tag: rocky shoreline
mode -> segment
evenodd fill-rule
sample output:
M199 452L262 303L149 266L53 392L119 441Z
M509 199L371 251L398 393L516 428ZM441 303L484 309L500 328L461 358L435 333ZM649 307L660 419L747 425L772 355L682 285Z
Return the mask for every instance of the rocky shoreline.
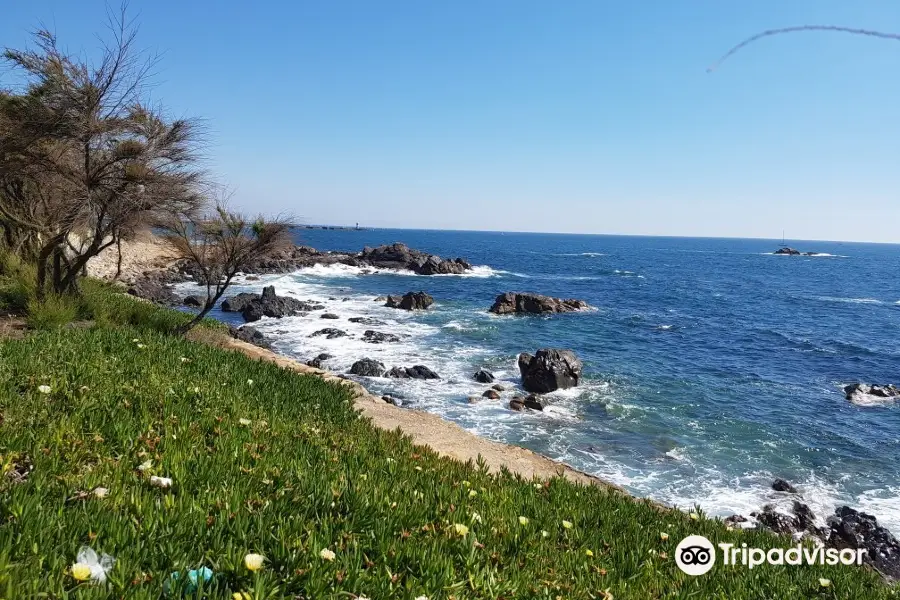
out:
M781 479L772 488L791 497L793 503L789 511L768 505L747 516L735 515L725 520L727 526L752 526L815 541L828 547L865 549L868 563L888 578L900 579L900 543L871 516L846 506L838 507L822 528L798 491ZM365 269L402 269L425 275L463 273L471 269L471 264L459 258L449 260L410 249L401 243L372 249L368 247L358 254L323 252L300 246L293 248L282 257L253 267L253 274L283 273L316 265L344 264ZM543 410L547 405L546 392L578 385L582 367L581 362L569 349L541 348L533 355L523 352L518 359L523 394L514 392L508 405L511 410ZM241 313L247 324L264 317L306 316L324 309L323 305L278 295L270 285L259 294L237 294L224 299L223 310ZM149 269L129 283L128 293L169 306L193 303L190 297L182 299L174 293L173 284L197 279L184 265L173 263L164 268ZM586 303L573 299L561 299L526 293L510 292L499 295L488 311L498 315L564 313L590 309ZM424 365L396 366L389 368L383 363L361 356L345 374L326 376L360 381L368 377L391 377L409 379L440 379L440 375ZM376 300L399 310L428 310L435 300L427 293L418 291L398 296L380 297ZM892 386L867 386L856 384L845 389L848 399L875 397L882 401L894 399L900 392ZM497 401L506 388L494 383L494 375L482 367L472 375L473 381L490 385L482 394L470 396L469 402ZM231 328L231 337L266 351L272 347L265 336L250 324ZM391 343L395 334L372 329L365 332L363 341L374 343ZM318 370L326 366L330 355L320 354L307 361L308 368ZM394 409L403 404L402 400L388 395L376 400ZM338 328L322 328L311 335L338 336L347 334ZM372 317L355 317L355 321L375 327L385 324ZM322 313L314 318L332 319L338 315Z

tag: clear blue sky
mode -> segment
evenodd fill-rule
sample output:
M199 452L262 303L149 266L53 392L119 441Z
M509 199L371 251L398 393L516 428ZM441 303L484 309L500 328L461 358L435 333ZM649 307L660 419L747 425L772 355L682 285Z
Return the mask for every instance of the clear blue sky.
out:
M130 7L141 23L140 46L163 53L154 96L179 115L204 117L211 129L210 164L221 180L236 189L234 204L250 212L289 211L307 223L362 224L367 226L750 237L828 239L900 242L900 42L829 33L802 33L764 39L740 52L711 75L704 70L732 45L762 29L803 24L833 24L900 32L900 3L896 0L645 0L567 0L560 2L529 0L257 0L133 0ZM106 4L100 0L4 2L0 24L0 45L20 47L38 23L50 25L69 49L96 49Z

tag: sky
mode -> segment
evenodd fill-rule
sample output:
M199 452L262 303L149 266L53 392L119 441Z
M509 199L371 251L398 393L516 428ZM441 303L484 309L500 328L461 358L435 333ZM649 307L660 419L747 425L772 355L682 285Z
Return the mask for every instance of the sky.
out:
M862 241L900 242L900 42L835 33L805 32L766 38L750 45L709 74L707 68L742 39L766 29L805 24L840 25L900 33L900 3L895 0L641 0L455 0L451 2L412 0L152 0L131 0L130 13L140 25L138 46L160 54L152 94L173 116L201 117L208 128L207 163L218 180L233 190L232 205L249 213L288 214L303 223L415 228L773 238ZM20 48L29 43L29 33L42 24L56 32L63 47L94 57L104 30L108 2L97 0L1 0L0 46ZM10 74L0 69L0 84Z

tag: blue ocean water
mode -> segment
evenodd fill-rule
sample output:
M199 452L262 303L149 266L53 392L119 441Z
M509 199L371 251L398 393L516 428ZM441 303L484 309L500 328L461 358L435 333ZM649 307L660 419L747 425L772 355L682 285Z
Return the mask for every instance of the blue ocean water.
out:
M464 257L478 267L472 275L427 277L386 272L363 274L356 268L320 267L244 284L248 291L272 282L278 291L323 301L342 319L328 322L313 316L261 322L261 329L275 339L277 350L305 360L323 351L334 355L327 367L339 372L366 355L388 365L426 364L443 376L439 383L369 379L370 390L398 394L412 407L436 412L485 437L524 446L624 486L634 493L683 507L698 504L711 514L747 513L779 498L767 487L776 475L799 485L820 517L842 502L866 510L900 534L900 406L856 407L845 399L840 387L849 382L900 383L900 246L825 242L787 242L801 250L822 253L813 257L771 255L782 241L398 230L301 230L296 241L323 250L354 250L398 241L446 257ZM467 397L488 388L470 379L479 366L493 370L510 386L518 385L517 354L543 347L571 348L585 363L585 383L561 394L546 413L516 413L506 408L508 399L470 404ZM486 312L496 295L508 291L525 291L586 300L597 311L542 317L497 317ZM422 289L437 299L428 313L409 314L372 303L374 296ZM346 322L348 316L374 316L389 322L378 329L404 335L401 343L372 345L358 339L366 326ZM308 336L318 328L335 326L351 334L334 340Z

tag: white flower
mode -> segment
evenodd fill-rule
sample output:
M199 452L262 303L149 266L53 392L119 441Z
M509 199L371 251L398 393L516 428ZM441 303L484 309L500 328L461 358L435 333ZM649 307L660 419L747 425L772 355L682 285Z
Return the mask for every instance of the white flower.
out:
M41 385L37 388L40 393L45 394L50 394L52 390L50 386L48 385Z
M545 531L547 530L542 530L541 533L542 538L546 538L549 537L549 532Z
M562 522L562 526L566 529L570 529L574 526L573 525L570 521L564 520Z
M255 553L247 553L244 558L244 563L247 569L251 571L257 571L261 569L266 558L263 555Z
M248 379L247 381L247 385L250 386L252 386L254 382L253 379Z
M529 524L529 520L527 517L523 516L519 516L518 519L519 523L523 526L525 526Z
M172 487L173 479L165 477L151 476L150 479L150 483L152 486L159 487L165 489Z
M335 561L336 554L331 550L327 548L323 548L319 553L320 557L324 560L331 561Z
M362 595L358 595L356 598L356 600L371 600L367 597Z
M143 344L142 343L138 343L136 347L139 349L143 349L147 347Z
M89 580L96 583L102 583L106 581L108 571L112 569L116 560L107 554L100 556L92 549L87 547L81 547L77 555L76 562L71 569L73 577L79 580Z
M135 338L131 340L133 341L131 342L136 343L140 341L138 338Z
M152 462L151 460L147 460L141 464L137 467L138 470L144 472L148 470L152 467Z
M669 534L665 532L661 532L660 535L661 540L663 541L667 541L669 538Z
M481 515L477 512L473 512L471 518L473 522L475 522L482 523L482 519Z
M820 578L819 581L819 585L824 588L830 586L832 582L828 579L824 578Z
M469 493L469 497L472 498L477 496L478 494L479 493L475 490L470 490Z
M187 363L190 362L190 359L186 357L180 357L180 361L183 363Z
M244 418L240 418L239 420L239 424L243 426L247 426L251 425L252 421L248 419Z
M94 496L98 498L105 498L108 494L109 489L102 487L98 487L93 490L93 492Z
M428 600L430 599L426 596L422 595L415 598L415 600Z

